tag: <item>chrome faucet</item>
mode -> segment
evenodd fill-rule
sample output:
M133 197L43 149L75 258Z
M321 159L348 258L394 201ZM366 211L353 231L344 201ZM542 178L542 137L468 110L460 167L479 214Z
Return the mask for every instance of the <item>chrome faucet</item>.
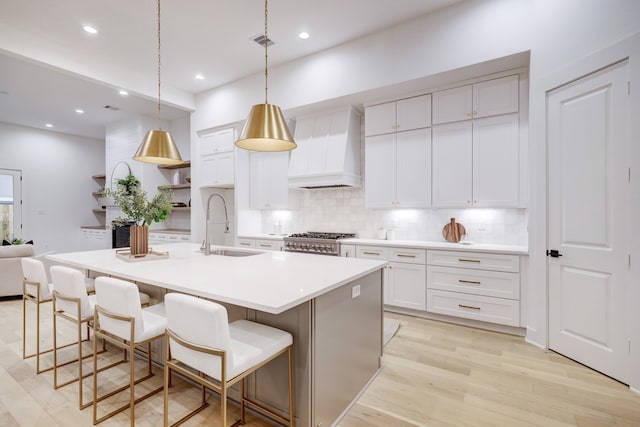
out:
M210 217L210 205L211 199L215 196L219 197L222 201L224 207L225 217L225 233L229 233L229 220L227 210L226 202L224 198L221 194L217 193L212 193L209 197L207 201L207 205L205 225L205 232L204 251L205 255L209 255L211 253L210 244L209 233L208 229Z

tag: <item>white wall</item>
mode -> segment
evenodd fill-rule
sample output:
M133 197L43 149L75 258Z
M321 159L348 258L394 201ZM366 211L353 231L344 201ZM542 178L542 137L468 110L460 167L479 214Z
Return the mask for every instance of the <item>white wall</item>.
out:
M86 249L80 226L85 225L98 225L99 221L92 209L98 207L97 200L91 193L99 190L99 185L92 179L92 175L104 173L104 141L0 123L0 168L17 169L22 171L23 219L22 237L28 240L34 239L36 253L51 251L61 252Z

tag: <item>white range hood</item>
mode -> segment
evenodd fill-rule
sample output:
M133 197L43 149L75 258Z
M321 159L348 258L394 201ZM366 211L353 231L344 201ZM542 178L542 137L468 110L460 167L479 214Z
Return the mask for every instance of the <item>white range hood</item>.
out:
M298 146L291 154L288 178L289 176L289 188L361 187L360 164L360 113L351 107L346 108L296 118L296 128L294 138Z

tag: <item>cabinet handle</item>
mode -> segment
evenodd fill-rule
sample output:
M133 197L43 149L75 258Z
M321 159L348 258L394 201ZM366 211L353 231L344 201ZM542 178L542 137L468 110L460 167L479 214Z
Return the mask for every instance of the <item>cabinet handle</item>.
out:
M472 113L468 113L470 112L466 113L467 118L468 117L472 116Z
M482 261L478 260L468 259L463 259L459 258L458 261L461 262L466 262L479 263Z
M397 254L397 257L410 258L416 258L416 255L406 254Z
M479 281L474 281L458 279L459 283L463 283L472 284L480 285L482 283Z
M478 112L477 111L473 111L473 115L476 116L478 115Z
M243 246L250 246L250 243L241 242L240 245Z
M480 310L480 307L471 306L460 304L458 304L459 308L463 308L476 310Z
M376 252L363 251L363 254L368 255L378 255L378 256L382 253Z
M267 244L260 244L260 247L266 248L270 248L271 246Z

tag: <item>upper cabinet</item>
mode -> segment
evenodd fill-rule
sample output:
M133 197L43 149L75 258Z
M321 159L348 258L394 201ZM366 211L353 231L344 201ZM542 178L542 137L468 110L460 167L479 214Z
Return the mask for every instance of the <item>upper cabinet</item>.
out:
M251 209L289 209L289 191L287 171L289 163L289 152L250 152L250 205Z
M431 95L428 94L366 107L365 126L365 136L369 136L378 135L423 128L431 126Z
M366 132L365 161L366 169L365 206L371 208L418 208L431 206L431 128L431 95L425 95L372 106L365 108L365 126Z
M228 188L234 186L234 153L235 131L232 127L204 134L200 138L200 156L201 158L199 183L201 187L217 187Z
M520 154L518 114L508 114L494 117L435 126L433 130L433 207L516 207L520 206L519 193L520 174L519 161Z
M519 75L512 75L496 79L436 92L433 93L433 124L439 124L492 116L513 113L518 111L519 98L518 94L519 88Z

